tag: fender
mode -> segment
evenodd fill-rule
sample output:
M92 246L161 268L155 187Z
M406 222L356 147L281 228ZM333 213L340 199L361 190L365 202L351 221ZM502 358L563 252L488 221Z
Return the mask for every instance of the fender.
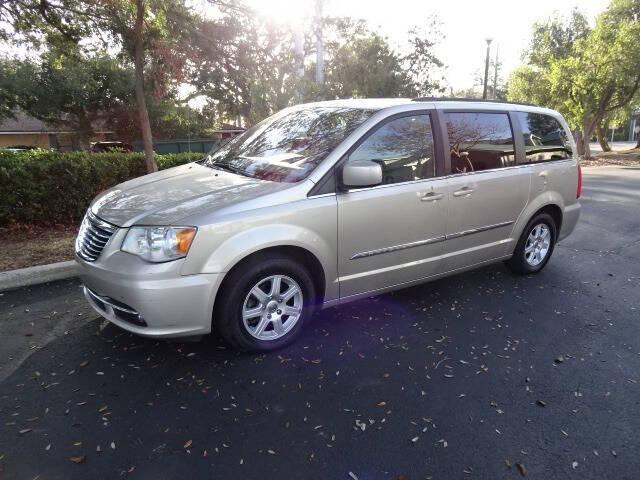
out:
M535 197L529 201L527 205L523 210L515 223L511 233L512 243L514 249L524 229L535 213L544 207L550 205L558 206L562 212L564 212L565 204L563 197L556 191L549 190L541 192Z
M238 232L228 237L204 259L196 264L187 264L183 267L182 274L211 273L227 273L239 262L251 254L267 248L293 246L302 248L308 251L318 259L324 270L325 278L325 299L338 298L338 288L336 259L330 253L337 251L324 238L310 229L295 225L281 223L260 225Z

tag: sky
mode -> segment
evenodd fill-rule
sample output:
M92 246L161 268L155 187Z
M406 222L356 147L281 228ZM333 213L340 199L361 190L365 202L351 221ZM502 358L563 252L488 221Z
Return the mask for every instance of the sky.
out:
M567 15L576 6L593 21L596 15L607 7L608 0L485 0L481 1L465 0L324 0L324 14L331 16L345 16L365 19L375 30L388 37L393 47L400 48L406 44L406 32L413 26L426 23L430 15L436 15L442 23L441 29L443 34L439 48L440 57L448 67L445 73L449 86L457 90L472 87L478 74L483 74L486 45L485 38L492 37L492 57L497 44L502 68L501 76L506 80L509 73L521 63L521 54L528 44L532 24L557 12ZM294 24L299 23L299 19L313 12L315 0L249 0L249 4L261 13Z

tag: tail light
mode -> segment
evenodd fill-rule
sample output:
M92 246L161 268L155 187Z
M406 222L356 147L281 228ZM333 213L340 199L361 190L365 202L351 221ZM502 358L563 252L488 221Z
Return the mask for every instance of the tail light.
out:
M576 198L580 198L581 197L582 185L582 172L580 164L578 164L578 176L577 187Z

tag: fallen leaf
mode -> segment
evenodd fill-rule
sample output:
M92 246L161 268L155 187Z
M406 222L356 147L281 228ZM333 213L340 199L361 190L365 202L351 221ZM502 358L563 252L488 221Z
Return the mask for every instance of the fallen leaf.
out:
M524 465L520 463L516 463L516 466L518 470L522 476L526 476L527 475L527 471Z
M85 462L86 458L86 456L74 456L69 458L70 461L76 464L81 464Z
M192 440L188 440L184 445L183 448L187 449L191 447L192 443L193 443Z

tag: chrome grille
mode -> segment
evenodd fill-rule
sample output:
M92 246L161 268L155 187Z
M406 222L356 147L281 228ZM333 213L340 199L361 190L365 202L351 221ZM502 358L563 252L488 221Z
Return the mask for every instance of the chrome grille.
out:
M96 260L100 255L102 251L117 227L101 220L88 211L83 220L76 240L75 247L76 253L85 260L92 262Z

